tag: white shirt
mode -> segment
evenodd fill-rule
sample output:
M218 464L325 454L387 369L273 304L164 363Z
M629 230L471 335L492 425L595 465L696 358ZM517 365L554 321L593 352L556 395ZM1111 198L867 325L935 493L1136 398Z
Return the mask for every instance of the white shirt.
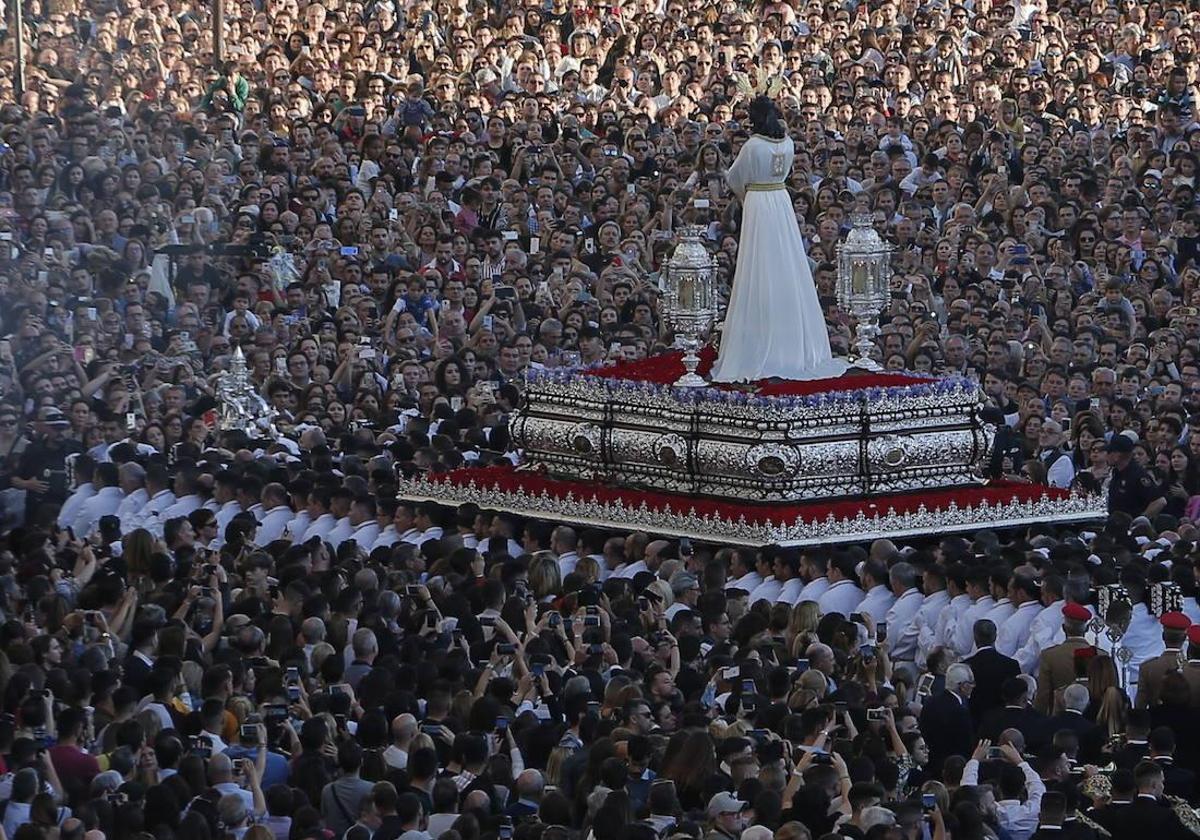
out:
M951 600L949 594L945 589L926 595L913 620L917 635L917 649L916 662L923 667L927 658L937 645L937 638L936 633L939 614L946 611Z
M1043 608L1040 602L1035 600L1026 602L1020 605L1003 625L998 625L999 630L995 647L998 652L1013 658L1029 637L1031 625Z
M884 622L889 611L897 599L886 585L878 584L866 592L857 609L858 612L868 614L873 622L877 624Z
M564 553L558 557L558 561L561 578L565 579L567 575L571 574L575 569L580 559L578 554L572 550Z
M374 519L368 519L354 527L352 532L350 538L355 540L359 549L364 552L369 552L373 547L379 536L379 525Z
M649 570L644 560L639 560L635 562L626 564L619 569L613 572L612 576L621 579L631 579L641 572L647 572Z
M295 513L292 519L285 527L285 538L289 539L294 542L299 541L312 523L311 517L307 510L301 510Z
M278 505L266 511L260 520L255 539L258 544L265 546L276 540L283 538L287 526L295 517L294 512L287 505Z
M726 582L725 589L737 589L752 593L763 581L762 576L756 571L752 570L746 574L732 581Z
M491 551L495 550L495 544L501 542L505 543L503 550L510 556L515 558L524 553L523 548L516 542L510 538L506 539L504 538L490 537L485 540L480 542L478 550L482 553L486 554Z
M118 506L116 514L120 522L122 534L132 529L134 518L139 515L149 500L148 492L143 488L138 488L124 498Z
M1036 675L1041 652L1066 640L1062 624L1065 601L1061 599L1042 609L1031 624L1026 642L1017 652L1016 658L1024 673Z
M383 752L382 757L387 765L396 769L403 770L407 768L408 756L407 751L401 749L394 744L388 746Z
M123 499L124 495L119 487L114 486L103 488L83 503L72 525L72 530L78 539L84 539L97 527L101 517L115 514Z
M61 530L71 527L84 503L95 495L96 491L92 482L84 482L73 492L63 504L56 520L57 527ZM86 535L76 533L76 539L81 539Z
M390 547L399 541L399 535L394 524L389 524L381 530L374 543L370 548L372 552L375 548Z
M1131 700L1136 699L1136 689L1139 678L1139 668L1142 663L1163 653L1166 649L1162 637L1162 628L1157 617L1150 613L1144 603L1134 604L1128 629L1120 641L1120 646L1128 648L1132 656L1126 668L1126 690ZM1111 645L1106 634L1101 634L1094 643L1098 648L1111 655Z
M967 656L974 648L973 628L977 621L985 618L996 605L995 599L989 594L979 598L967 609L956 624L954 631L954 648L963 657Z
M299 541L306 542L314 537L318 537L324 542L335 526L337 521L333 515L329 513L324 513L312 522Z
M1046 789L1038 774L1023 760L1019 766L1025 776L1026 798L1024 802L1017 800L997 800L996 805L999 824L1008 834L1011 840L1028 840L1038 828L1040 804ZM961 782L962 786L975 786L978 782L979 761L972 759L965 764Z
M217 535L216 542L220 545L224 545L224 538L225 530L230 521L238 514L242 512L242 506L235 500L231 500L222 504L216 513Z
M909 589L899 596L885 617L887 628L886 640L890 658L894 661L913 661L916 655L917 639L917 629L913 621L925 598L916 587Z
M749 596L748 603L752 604L760 600L766 600L773 604L777 599L782 590L783 586L773 575L766 578Z
M339 547L341 543L350 538L353 528L347 515L338 519L335 525L326 536L325 541L330 543L335 549Z
M823 594L828 590L831 585L827 577L822 575L809 582L803 589L797 602L804 602L811 601L818 602Z
M1011 603L1007 597L997 600L992 608L982 617L993 622L996 626L998 633L1004 624L1014 613L1016 608Z
M983 598L971 602L954 623L952 647L959 656L966 656L974 650L974 623L988 614L992 607L996 606L996 599L984 594Z
M1200 624L1200 604L1194 596L1185 596L1182 600L1182 607L1181 611L1191 620L1193 624Z
M959 594L951 599L948 607L939 613L935 630L935 647L940 647L950 650L954 650L954 639L957 622L972 604L969 596L965 594Z
M198 494L189 494L176 499L175 503L166 508L159 516L157 525L158 533L161 534L163 526L168 520L187 516L202 506L202 502Z
M161 532L161 514L175 504L175 496L171 490L165 489L158 492L151 497L139 514L134 514L132 528L143 528L150 529L156 522Z
M838 613L846 617L857 611L865 596L861 589L851 580L840 580L830 584L817 601L820 614Z
M794 605L798 602L805 587L803 580L798 577L793 577L784 583L776 602Z

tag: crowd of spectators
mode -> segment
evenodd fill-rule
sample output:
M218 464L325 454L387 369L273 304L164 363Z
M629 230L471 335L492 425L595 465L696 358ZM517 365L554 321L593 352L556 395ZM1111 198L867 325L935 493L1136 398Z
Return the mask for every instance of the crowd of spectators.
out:
M178 0L27 0L21 69L9 1L0 46L0 816L6 840L621 840L625 838L951 840L1184 838L1200 832L1192 805L1200 800L1200 620L1194 567L1200 550L1200 336L1196 8L1173 0L803 2L367 0L183 3ZM397 477L515 459L505 426L528 370L641 359L668 347L656 278L681 222L705 224L723 285L738 258L739 207L722 178L746 138L750 96L770 89L797 145L789 186L837 353L847 352L850 324L833 299L835 246L855 213L867 213L897 251L877 352L886 368L976 376L1000 430L991 475L1108 495L1110 518L1090 530L1044 527L829 550L731 549L396 500ZM216 427L216 381L240 348L279 433L265 442ZM1095 587L1118 582L1131 600L1105 616L1121 633L1097 632ZM1182 611L1155 609L1164 582L1183 592ZM227 15L218 58L212 14Z

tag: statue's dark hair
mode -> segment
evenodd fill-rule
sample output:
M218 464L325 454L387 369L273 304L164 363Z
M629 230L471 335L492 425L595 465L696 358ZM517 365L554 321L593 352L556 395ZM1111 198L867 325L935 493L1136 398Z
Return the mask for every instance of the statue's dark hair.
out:
M749 115L753 131L758 134L773 138L783 138L786 134L779 110L775 104L768 96L759 95L750 103Z

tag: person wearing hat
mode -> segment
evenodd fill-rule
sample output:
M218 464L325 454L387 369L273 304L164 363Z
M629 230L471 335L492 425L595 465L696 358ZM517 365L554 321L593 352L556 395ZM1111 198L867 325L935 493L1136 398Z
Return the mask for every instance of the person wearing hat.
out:
M711 827L705 836L705 840L729 840L739 837L746 825L745 811L749 808L749 804L738 799L730 792L719 792L710 799L706 812Z
M35 522L43 506L52 506L55 511L65 502L69 494L69 471L67 465L67 456L83 451L79 442L65 437L71 423L57 407L45 406L39 410L34 428L38 438L22 454L12 482L13 487L26 491L26 519L28 523Z
M1085 636L1088 623L1091 619L1091 614L1087 607L1070 601L1062 607L1062 628L1066 638L1059 644L1046 648L1041 654L1038 666L1036 695L1034 704L1038 711L1048 715L1054 713L1055 702L1065 688L1075 682L1076 675L1075 654L1078 649L1091 647Z
M1144 515L1152 517L1158 514L1167 503L1159 484L1146 470L1133 459L1134 441L1124 434L1115 434L1109 442L1106 449L1109 464L1112 469L1112 476L1108 493L1108 508L1110 512L1119 511L1134 516Z
M1162 634L1165 650L1157 656L1142 662L1139 668L1137 695L1135 704L1136 708L1148 708L1158 703L1164 679L1169 672L1180 670L1180 658L1184 642L1187 638L1191 623L1187 616L1180 612L1166 612L1158 619L1162 627Z

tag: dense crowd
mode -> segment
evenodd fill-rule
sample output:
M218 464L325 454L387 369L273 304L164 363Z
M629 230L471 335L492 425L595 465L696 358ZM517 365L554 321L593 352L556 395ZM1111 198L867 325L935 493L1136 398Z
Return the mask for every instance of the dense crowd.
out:
M212 5L165 0L27 0L22 90L12 27L0 39L0 821L6 840L550 840L623 838L953 840L1181 838L1199 834L1200 622L1194 566L1200 554L1200 235L1195 8L1178 2L1074 2L630 2L228 2L221 56L214 55ZM764 90L779 102L797 150L789 187L837 352L847 352L851 324L834 302L835 246L855 213L868 213L894 250L894 280L876 349L887 369L967 374L982 382L999 433L990 475L1108 495L1110 517L1090 530L1047 527L814 550L724 548L396 500L397 478L515 459L506 428L527 371L644 358L669 346L657 277L681 223L705 225L724 289L738 257L740 207L722 177L748 136L747 105ZM276 421L271 439L217 428L217 382L239 348ZM1098 616L1097 588L1115 583L1129 596ZM1179 587L1182 610L1160 607L1165 583Z

